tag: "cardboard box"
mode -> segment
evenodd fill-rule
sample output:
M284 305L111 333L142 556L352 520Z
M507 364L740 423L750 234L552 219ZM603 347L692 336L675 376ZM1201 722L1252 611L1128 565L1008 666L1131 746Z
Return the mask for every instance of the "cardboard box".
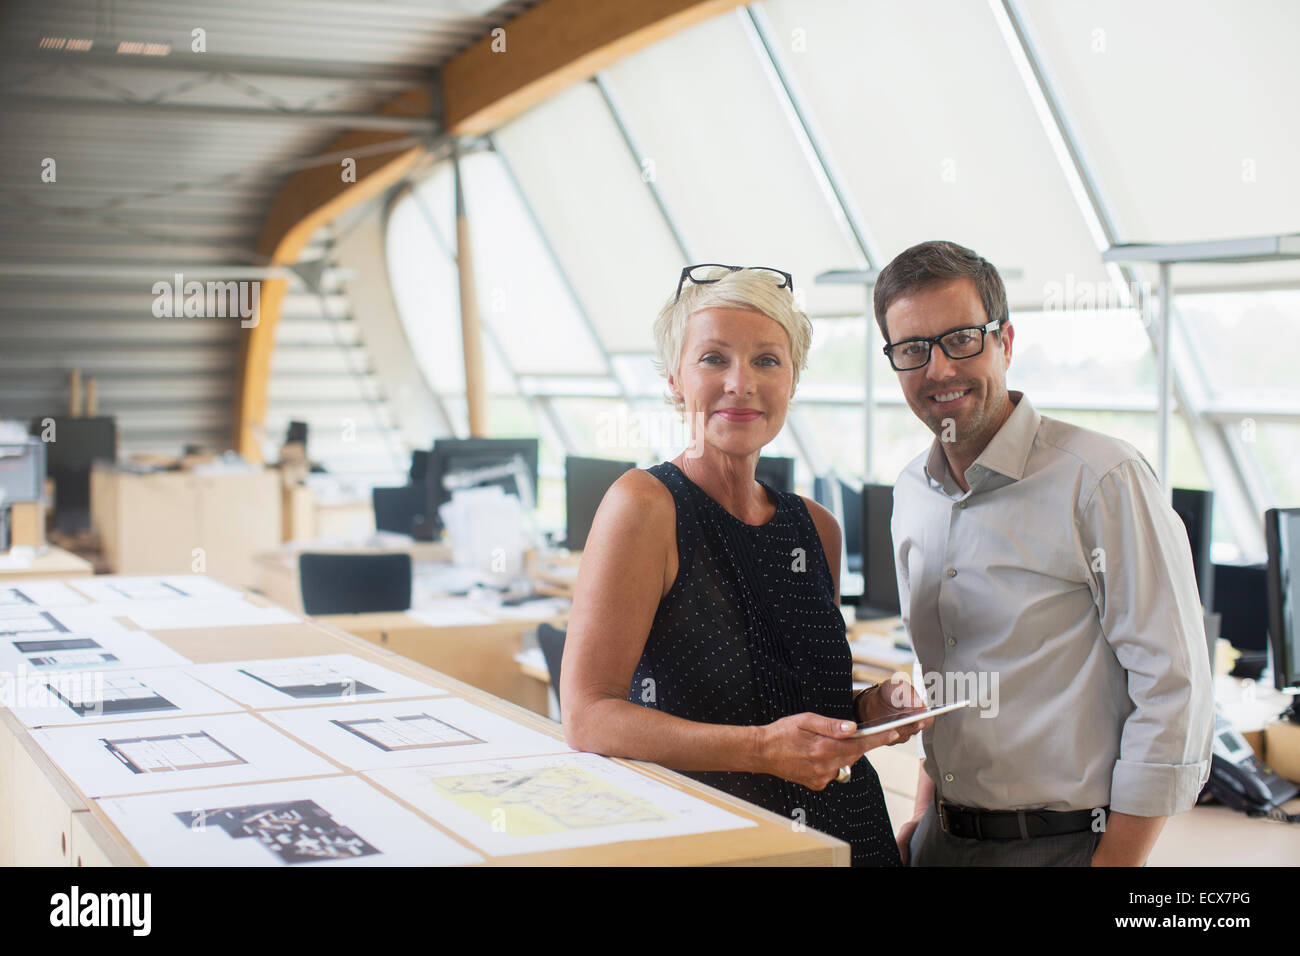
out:
M1265 732L1265 753L1268 766L1283 777L1294 782L1300 782L1300 724L1290 721L1274 721L1267 725Z
M25 546L39 549L45 546L45 510L41 501L15 501L10 506L10 546Z
M98 467L92 474L94 522L100 536L105 563L116 574L206 573L234 587L245 587L253 580L253 555L278 548L282 536L281 491L278 476L272 469L241 473L198 475L184 471L136 474Z

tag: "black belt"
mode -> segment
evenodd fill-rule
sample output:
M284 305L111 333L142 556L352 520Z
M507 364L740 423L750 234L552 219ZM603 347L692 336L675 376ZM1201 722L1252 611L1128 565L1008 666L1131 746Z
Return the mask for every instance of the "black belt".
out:
M941 828L945 833L962 838L981 840L1017 840L1094 830L1099 810L1058 811L1038 810L994 811L962 807L936 800L936 807ZM1103 819L1109 807L1099 808Z

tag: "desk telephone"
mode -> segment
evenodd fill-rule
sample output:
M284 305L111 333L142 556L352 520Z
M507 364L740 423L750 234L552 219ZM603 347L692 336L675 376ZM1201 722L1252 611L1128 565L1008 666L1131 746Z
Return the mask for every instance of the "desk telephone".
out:
M1207 789L1218 801L1231 808L1255 815L1264 814L1300 793L1300 786L1283 778L1258 759L1245 739L1216 709L1211 771Z

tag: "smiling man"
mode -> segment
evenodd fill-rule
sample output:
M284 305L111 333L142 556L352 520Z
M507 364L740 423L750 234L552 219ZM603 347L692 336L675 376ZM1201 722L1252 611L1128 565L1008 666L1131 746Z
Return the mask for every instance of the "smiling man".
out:
M902 614L925 674L986 678L998 689L997 708L970 707L939 718L922 736L925 750L914 816L898 833L900 853L913 865L1143 865L1167 817L1192 807L1208 775L1213 717L1207 647L1187 536L1151 468L1135 448L1117 439L1040 415L1023 394L1005 388L1014 336L1002 280L991 264L962 245L935 241L908 248L882 271L875 287L873 308L910 409L936 436L932 446L904 469L895 486L892 528Z

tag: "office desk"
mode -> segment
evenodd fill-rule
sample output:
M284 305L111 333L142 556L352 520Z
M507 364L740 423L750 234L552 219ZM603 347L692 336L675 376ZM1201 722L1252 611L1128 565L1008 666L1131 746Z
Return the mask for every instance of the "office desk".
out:
M434 626L419 620L406 612L322 616L315 619L495 695L545 717L549 711L546 683L522 673L514 657L523 649L524 634L544 622L563 628L567 622L567 615L500 621L489 624L456 626Z
M93 566L86 560L62 549L51 546L32 558L30 562L14 559L11 552L0 552L0 584L25 579L52 577L69 577L88 576L93 574Z
M12 712L0 707L0 864L83 866L144 864L143 859L94 800L87 798L39 746ZM849 845L811 830L797 831L786 819L654 765L618 759L617 764L754 822L756 827L509 856L484 855L488 865L848 865ZM156 631L154 636L197 663L329 654L352 654L460 698L556 740L558 751L564 751L562 734L553 722L343 631L317 621L290 624ZM417 815L444 832L452 832L412 808ZM340 776L357 776L340 765ZM256 716L256 707L245 711Z

